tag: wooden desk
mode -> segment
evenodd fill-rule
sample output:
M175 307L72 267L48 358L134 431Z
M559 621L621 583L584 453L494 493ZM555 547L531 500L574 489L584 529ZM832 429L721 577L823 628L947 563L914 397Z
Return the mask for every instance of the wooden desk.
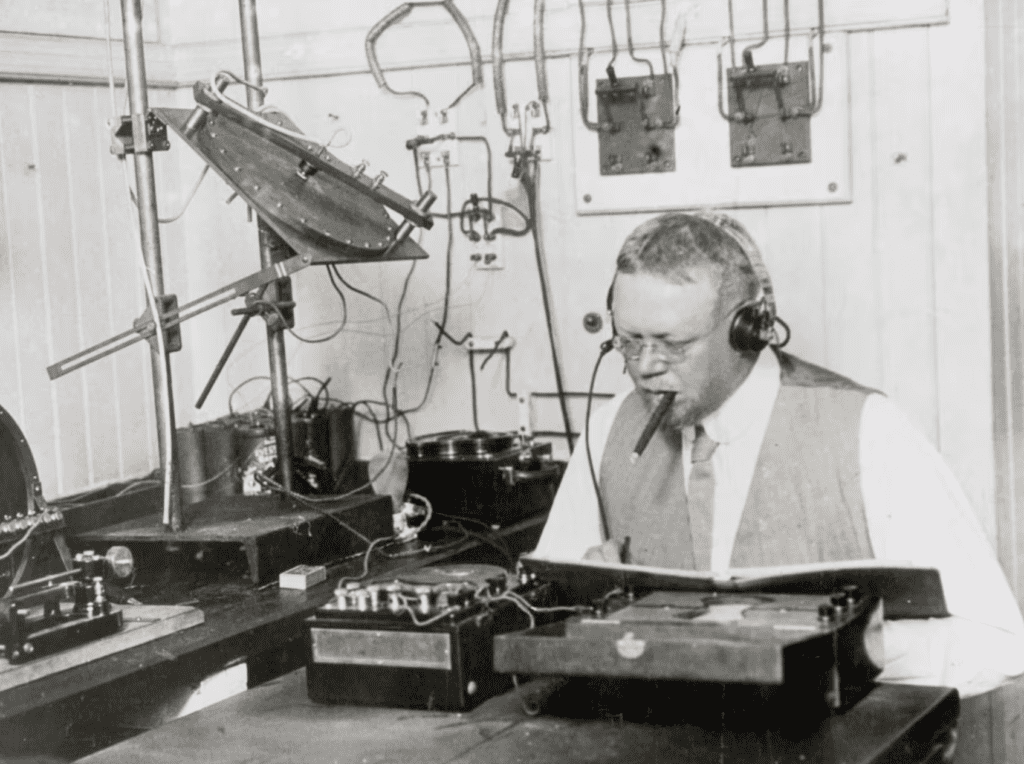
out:
M949 689L880 685L850 711L828 719L797 741L773 734L727 733L690 724L658 725L524 715L515 691L488 701L468 714L381 708L316 705L307 698L304 668L281 678L80 760L92 764L132 761L138 764L189 761L229 764L285 762L334 762L348 764L386 761L390 764L489 764L500 762L547 764L634 762L685 762L689 764L910 764L929 760L937 735L955 725L959 705L956 693Z
M170 684L194 684L229 665L283 651L288 653L275 665L262 665L259 676L250 671L250 685L300 666L302 620L329 600L339 576L360 574L362 567L362 556L331 567L327 581L306 591L255 588L242 570L235 578L197 586L174 586L150 596L140 595L145 604L192 604L202 609L206 619L202 625L0 692L0 756L9 744L22 749L26 736L44 738L55 731L38 725L47 717L65 727L80 717L88 727L93 719L103 722L123 710L118 704L132 704L131 693L145 693ZM476 560L490 548L472 538L434 553L395 559L374 558L373 575L448 561ZM499 531L514 554L533 548L547 515L539 515ZM102 691L102 699L97 702L94 696Z

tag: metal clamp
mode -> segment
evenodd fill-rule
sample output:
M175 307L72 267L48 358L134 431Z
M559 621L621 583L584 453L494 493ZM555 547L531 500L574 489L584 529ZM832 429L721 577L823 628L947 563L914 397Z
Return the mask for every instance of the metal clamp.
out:
M535 470L530 470L518 469L512 466L500 466L499 469L506 484L511 487L521 483L530 483L543 482L553 478L557 478L561 472L561 465L552 463Z
M307 254L294 256L234 282L178 308L175 303L173 310L165 311L162 323L165 331L208 310L238 297L244 296L253 290L278 279L282 279L312 264L312 257ZM142 319L137 320L130 329L47 367L48 376L53 380L140 341L151 332L155 333L155 323L144 313Z
M137 149L141 152L164 151L169 150L170 146L167 136L167 125L151 111L147 115L145 120L146 134L146 145ZM114 129L112 134L111 153L123 159L127 154L136 154L136 146L134 145L133 120L131 116L125 115L120 117L120 124Z

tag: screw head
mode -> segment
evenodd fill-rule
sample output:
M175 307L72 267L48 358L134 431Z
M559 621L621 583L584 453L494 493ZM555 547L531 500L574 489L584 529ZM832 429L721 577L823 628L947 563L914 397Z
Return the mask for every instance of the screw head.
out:
M596 312L588 312L583 319L583 325L585 330L590 333L595 333L600 331L603 326L603 320L600 314Z

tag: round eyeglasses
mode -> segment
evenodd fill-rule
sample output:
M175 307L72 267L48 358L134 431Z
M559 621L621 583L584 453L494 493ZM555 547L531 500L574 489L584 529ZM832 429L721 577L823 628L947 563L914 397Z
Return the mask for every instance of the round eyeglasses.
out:
M628 337L617 334L612 337L613 347L617 350L629 361L638 361L646 345L654 356L668 363L679 363L687 357L694 342L693 340L677 341L658 339L647 339Z

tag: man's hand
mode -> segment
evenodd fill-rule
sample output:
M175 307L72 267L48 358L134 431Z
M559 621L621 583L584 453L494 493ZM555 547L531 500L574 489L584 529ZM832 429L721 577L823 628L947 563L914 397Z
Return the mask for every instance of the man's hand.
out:
M613 563L622 563L622 543L614 539L610 539L599 545L591 547L584 553L583 560L598 561Z

